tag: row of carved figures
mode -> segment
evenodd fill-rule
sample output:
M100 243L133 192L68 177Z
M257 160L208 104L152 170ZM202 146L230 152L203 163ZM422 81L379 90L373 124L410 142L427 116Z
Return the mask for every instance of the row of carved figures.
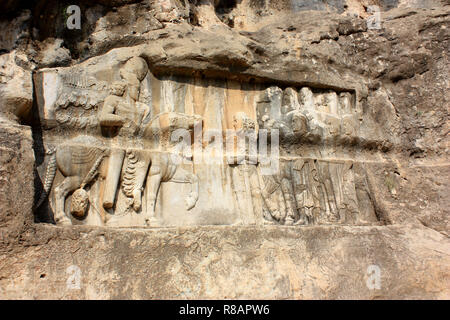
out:
M326 141L331 140L343 143L352 143L358 139L359 124L362 116L362 111L356 105L354 94L347 92L342 92L339 94L331 90L327 92L315 93L308 87L303 87L298 91L293 88L282 89L274 86L266 89L262 94L257 104L257 116L259 128L272 129L279 129L282 137L287 137L292 136L298 139L304 139L316 142L320 140Z
M98 177L103 181L101 205L106 210L113 210L119 187L129 200L129 205L136 213L142 210L143 191L146 191L145 221L149 224L156 219L155 212L156 201L161 183L169 181L191 184L191 191L185 199L187 211L197 204L199 184L197 175L174 163L173 155L165 145L164 152L122 148L116 136L118 132L126 132L129 137L158 133L161 145L166 143L174 130L181 128L191 132L196 122L201 121L198 116L170 113L155 116L148 121L151 107L139 102L141 82L150 71L144 59L135 57L127 61L120 70L121 81L112 84L110 94L104 100L98 112L89 123L97 121L104 136L100 139L89 136L78 136L48 151L49 158L42 196L37 204L38 208L50 192L57 170L63 175L63 181L54 187L55 203L55 222L63 224L71 224L71 216L81 218L86 215L89 205L88 189ZM248 170L252 184L252 198L261 204L254 206L269 222L285 224L332 223L342 221L345 215L357 215L358 207L354 186L351 182L351 171L346 164L335 164L318 161L297 160L293 161L280 161L280 169L278 173L262 177L259 172L260 164L252 165L242 164L237 166L238 170ZM301 88L299 95L296 90L288 88L283 91L276 87L270 87L264 93L257 105L257 121L260 128L280 128L282 132L288 127L295 134L314 137L333 133L334 128L344 126L346 119L356 131L356 117L358 113L354 107L353 96L349 93L341 93L339 97L333 92L315 96L309 88ZM235 130L257 130L256 122L239 111L234 118ZM69 211L66 215L66 198L72 193ZM70 84L87 86L91 83L79 83L70 78ZM67 120L73 125L78 123L75 116Z
M50 193L58 169L64 179L54 188L55 204L55 214L54 219L57 224L71 224L71 216L82 218L87 214L89 205L89 197L87 191L96 179L103 181L103 195L101 203L106 211L114 207L118 186L107 182L112 181L121 181L122 192L129 198L129 205L137 212L142 209L142 191L147 189L147 210L143 211L146 223L150 224L156 220L155 211L156 201L161 183L169 181L180 183L191 183L191 191L185 200L187 210L193 209L198 199L198 179L196 175L175 164L177 155L165 152L151 152L143 150L127 150L106 148L104 143L96 138L88 136L79 136L48 151L49 158L45 175L42 194L36 206L38 208ZM117 157L125 157L125 168L110 168L118 164ZM66 198L72 193L69 212L66 214ZM122 175L122 179L108 176L111 172L114 175Z
M148 66L143 58L135 57L128 60L120 70L121 81L115 82L110 89L110 95L105 97L97 115L87 117L62 117L57 111L57 120L75 127L83 127L87 125L99 125L103 136L102 140L89 136L79 136L64 143L49 151L50 158L47 169L42 196L37 204L38 208L50 192L58 168L63 176L63 181L54 188L55 198L55 222L62 224L71 224L70 216L83 217L88 210L89 198L86 190L96 177L100 177L104 182L101 204L104 209L109 210L114 207L120 181L122 181L122 189L129 200L130 206L136 211L140 211L142 206L142 192L147 184L147 209L144 213L147 224L155 220L155 212L156 200L161 182L170 181L192 184L192 191L185 199L188 211L194 207L198 198L198 178L193 174L174 164L174 155L166 152L150 152L142 150L123 149L117 134L129 138L137 137L147 131L153 135L156 122L159 129L158 134L163 135L167 140L173 130L180 128L191 130L198 117L174 113L159 115L147 122L143 123L148 116L150 107L139 101L141 82L149 71ZM68 77L65 81L71 86L78 88L92 85L92 82L78 81L76 77ZM66 199L72 192L69 214L65 213ZM61 104L59 108L66 108L67 104ZM106 148L106 144L113 147Z
M151 106L141 102L147 91L143 89L143 81L149 72L148 66L144 59L137 56L127 61L119 70L120 80L109 83L100 82L94 85L92 77L83 77L78 74L63 75L63 83L66 88L62 88L58 95L56 106L55 117L58 122L68 127L77 128L95 127L99 125L103 128L110 127L109 131L120 126L120 135L134 136L138 135L142 137L146 135L145 131L150 118L155 116ZM357 101L355 92L346 91L338 92L331 90L315 90L308 87L296 88L290 87L283 89L276 86L271 86L262 91L260 95L256 100L256 120L260 129L280 129L282 138L292 136L301 140L320 141L336 141L342 143L353 143L358 141L360 123L362 119L361 105ZM94 106L98 106L100 118L91 114ZM228 112L226 110L216 112ZM69 110L68 106L74 107Z
M261 215L265 222L271 224L294 225L325 224L347 223L354 224L368 222L361 216L352 162L325 161L312 159L298 159L296 160L280 160L278 173L270 175L261 175L259 168L255 165L243 164L235 167L236 173L234 179L235 197L238 207L245 207L246 197L251 196L253 209L257 216ZM245 187L239 185L239 181L244 182L244 175L249 184L251 195L245 194Z
M128 206L136 212L141 212L147 224L151 225L156 222L155 208L161 183L166 182L187 183L191 185L191 191L185 198L186 209L190 210L195 206L199 197L199 179L196 174L183 168L174 162L174 154L142 150L121 150L108 148L98 139L87 136L79 136L66 143L50 150L44 184L44 189L38 207L50 192L58 169L64 179L53 189L55 201L55 221L59 224L71 224L71 217L82 219L87 214L89 206L89 190L96 179L100 180L104 192L94 194L99 197L105 210L114 209L114 202L116 198L117 186L108 184L108 172L119 173L120 189L128 200ZM303 158L291 160L280 159L277 173L261 175L261 164L251 164L244 162L230 165L233 175L233 189L238 210L245 207L244 203L250 196L253 203L253 210L268 223L291 225L346 223L360 223L360 206L358 198L352 161L328 161ZM125 158L123 167L112 171L108 168L114 163L113 157L122 154ZM244 175L249 182L250 194L245 194L245 186L241 186ZM146 206L142 208L143 191L146 191ZM70 205L66 207L66 198L72 193Z
M310 224L345 223L362 222L357 195L352 161L324 161L308 159L302 159L290 160L278 159L278 169L276 173L263 174L263 164L247 161L245 157L241 157L242 161L236 168L241 176L245 176L248 181L254 208L257 216L261 211L264 219L271 223L290 225L295 224L305 225ZM249 132L255 131L255 123L244 112L238 112L234 118L234 129ZM246 201L240 193L247 188L239 187L238 176L234 183L238 190L234 195L239 207L244 207ZM250 150L247 143L245 153L249 154Z

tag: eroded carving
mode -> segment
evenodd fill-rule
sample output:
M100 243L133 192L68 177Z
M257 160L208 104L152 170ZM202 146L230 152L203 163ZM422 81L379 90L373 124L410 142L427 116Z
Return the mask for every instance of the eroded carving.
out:
M280 87L270 87L264 91L258 103L258 121L260 128L271 129L279 129L285 141L295 142L306 141L317 143L320 141L327 142L337 142L343 144L355 142L358 136L359 124L359 120L358 113L353 105L354 95L349 92L343 92L339 94L333 91L314 93L309 87L303 87L298 91L294 88L287 88L283 91Z
M365 209L359 205L358 192L368 193L367 184L355 184L353 167L354 163L350 161L327 161L312 159L297 159L295 160L283 160L280 164L280 172L272 176L264 176L262 194L267 211L265 218L274 223L290 225L347 223L354 224L367 223L367 216L361 212Z
M213 224L264 224L297 225L324 224L364 224L377 222L363 169L349 158L334 160L336 152L346 158L340 148L361 144L360 123L364 117L354 92L322 89L253 85L230 82L222 83L218 80L180 79L173 77L155 78L143 57L132 56L119 62L108 59L103 67L96 66L93 72L68 69L51 70L43 74L39 109L44 127L44 145L49 149L56 144L56 150L48 156L48 165L44 179L43 200L50 193L50 207L54 209L56 224L91 224L111 226L157 226ZM261 161L259 145L264 129L268 140L276 130L281 138L277 169L268 170L267 163ZM233 147L228 150L228 130L233 132ZM87 220L92 214L101 216L96 220ZM279 146L269 141L268 150ZM216 152L213 147L223 148L226 152ZM58 180L53 189L53 180ZM214 157L217 161L207 162Z
M125 153L125 149L119 148L120 142L115 136L119 134L129 136L135 136L138 132L143 118L148 111L148 107L143 104L139 103L140 83L148 73L148 66L144 59L137 57L133 57L121 68L120 73L122 81L113 84L111 94L105 100L98 116L103 135L109 139L114 148L111 149L111 153L106 180L106 186L104 194L103 205L104 209L110 209L113 207L116 194Z
M69 193L75 191L72 201L71 208L71 214L76 217L81 218L85 215L89 201L85 189L96 177L101 172L100 167L103 163L103 159L108 155L108 151L100 140L87 136L79 136L67 142L67 144L60 145L48 153L51 155L48 165L44 185L44 190L40 199L37 205L38 208L48 195L53 183L57 169L64 176L63 181L54 188L55 198L55 222L59 224L71 224L70 218L65 212L65 201Z
M144 215L146 223L154 225L159 223L158 218L155 213L156 200L159 192L161 183L165 182L186 183L191 184L191 191L185 198L186 209L191 210L195 205L198 199L198 179L196 175L182 168L178 163L180 160L176 159L177 155L175 153L161 152L151 152L140 150L130 150L127 151L126 168L123 177L122 188L124 192L130 199L130 204L136 212L141 209L142 201L142 192L144 189L144 182L147 192L147 203Z

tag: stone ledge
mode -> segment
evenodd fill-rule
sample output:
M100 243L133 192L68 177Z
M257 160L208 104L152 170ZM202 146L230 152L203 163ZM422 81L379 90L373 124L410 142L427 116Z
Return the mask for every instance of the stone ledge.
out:
M155 229L113 229L81 226L59 227L41 224L23 234L23 247L0 257L0 298L97 299L286 299L449 299L450 240L434 230L414 225L402 225L357 227L335 226L291 227L270 226L262 227L211 226ZM373 290L367 288L367 268L371 265L379 266L381 273L381 288ZM73 264L81 269L80 290L67 289L66 282L70 275L65 271Z

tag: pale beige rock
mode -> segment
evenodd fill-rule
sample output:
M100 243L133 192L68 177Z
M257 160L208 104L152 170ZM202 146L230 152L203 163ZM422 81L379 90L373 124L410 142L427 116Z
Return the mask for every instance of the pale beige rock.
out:
M449 299L449 204L448 27L448 9L435 1L393 3L385 1L335 1L327 6L322 1L239 1L233 6L221 1L100 1L82 4L83 20L82 30L67 32L61 15L62 3L39 1L22 14L11 1L0 5L8 15L0 23L9 32L0 37L3 66L0 88L1 123L0 138L0 199L0 298L143 298L380 299ZM278 145L273 131L268 151L261 145L240 144L239 135L250 141L262 141L264 130L280 130ZM381 30L368 28L369 5L381 6ZM380 288L371 287L369 271L375 269L381 272ZM68 287L67 280L80 271L80 289ZM254 156L258 150L268 157Z
M51 67L59 65L68 65L71 61L71 55L68 49L63 47L63 41L60 39L54 39L50 38L43 41L41 45L40 56L39 58L41 67Z
M13 123L0 118L0 246L2 250L9 245L13 246L18 244L22 235L30 226L34 224L33 212L34 204L34 174L35 158L32 147L33 142L30 128Z
M342 227L330 226L295 228L269 226L259 227L213 227L146 230L121 229L117 230L87 227L55 227L38 224L33 231L23 235L24 246L14 253L15 259L10 259L10 253L0 252L0 269L2 273L0 297L10 299L199 299L385 299L449 299L449 238L427 228L407 225L376 227ZM380 286L378 290L370 285L370 268L376 264L380 271ZM68 287L66 282L75 280L73 268L79 268L79 289Z
M17 64L27 64L27 58L25 54L15 51L9 54L4 54L0 56L0 116L1 116L7 119L16 120L27 116L32 106L33 96L33 88L31 71L25 69Z

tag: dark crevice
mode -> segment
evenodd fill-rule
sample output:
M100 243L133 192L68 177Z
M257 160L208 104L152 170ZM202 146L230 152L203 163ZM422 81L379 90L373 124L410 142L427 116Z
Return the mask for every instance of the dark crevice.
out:
M27 124L31 126L32 137L33 145L32 144L35 159L35 163L33 172L34 174L34 206L36 205L43 191L43 182L40 177L37 168L45 162L45 151L44 147L42 125L40 119L37 100L35 78L32 76L34 89L33 92L33 104L31 112L31 117L27 120ZM35 208L34 215L34 221L37 223L54 223L52 211L47 200L38 208Z

